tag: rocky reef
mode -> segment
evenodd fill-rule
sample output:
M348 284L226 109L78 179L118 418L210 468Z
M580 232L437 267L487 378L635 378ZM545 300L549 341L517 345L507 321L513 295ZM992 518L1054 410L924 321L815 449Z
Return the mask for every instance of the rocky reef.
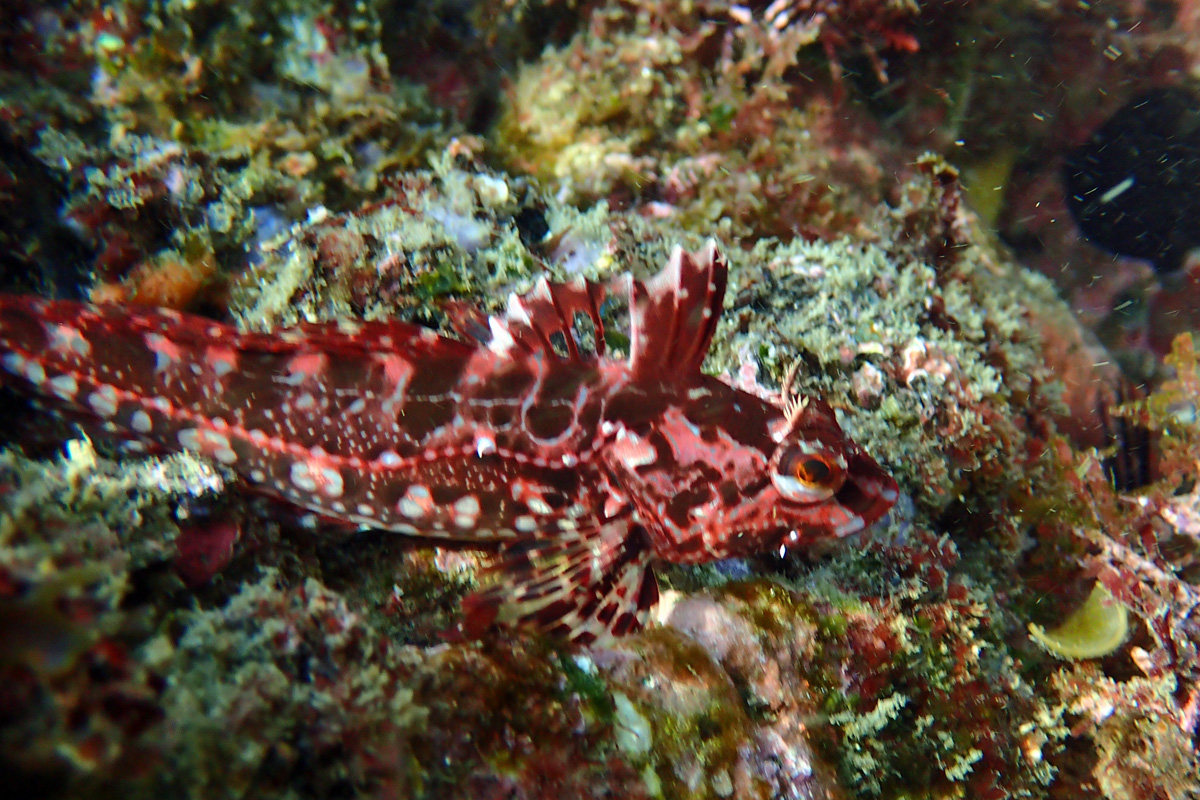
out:
M659 3L642 0L419 1L14 2L0 33L0 280L3 290L189 310L258 331L317 320L398 318L447 333L456 307L495 312L538 280L655 273L676 244L693 250L714 236L729 259L730 289L706 370L754 392L775 392L791 370L798 390L829 401L846 431L898 480L902 495L887 519L853 538L715 564L669 567L653 625L638 633L582 650L517 628L466 643L453 637L461 599L479 586L490 553L329 524L245 491L222 465L192 455L139 453L0 394L0 763L13 797L816 798L1190 798L1200 793L1196 732L1200 711L1200 488L1200 365L1186 308L1197 278L1159 283L1150 267L1091 246L1065 213L1059 171L1068 151L1140 89L1191 81L1200 69L1197 9L1172 0L1144 23L1142 2L920 3L896 0Z

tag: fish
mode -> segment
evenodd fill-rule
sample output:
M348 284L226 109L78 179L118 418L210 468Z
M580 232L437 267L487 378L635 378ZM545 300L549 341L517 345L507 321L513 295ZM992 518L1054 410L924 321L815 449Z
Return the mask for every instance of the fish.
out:
M47 406L88 420L105 432L168 451L190 451L227 467L252 489L338 522L411 536L431 545L453 542L492 550L490 582L463 600L461 630L474 638L503 625L527 625L579 645L613 638L642 628L659 597L654 567L661 562L696 564L803 546L860 532L884 515L898 497L897 483L840 428L832 408L819 398L785 394L776 399L745 391L701 371L721 314L729 268L714 241L693 253L674 248L663 271L644 281L626 275L606 281L538 282L529 293L509 296L506 310L449 336L399 321L338 320L261 333L178 312L0 294L0 376ZM628 308L628 356L608 353L601 307L612 298Z

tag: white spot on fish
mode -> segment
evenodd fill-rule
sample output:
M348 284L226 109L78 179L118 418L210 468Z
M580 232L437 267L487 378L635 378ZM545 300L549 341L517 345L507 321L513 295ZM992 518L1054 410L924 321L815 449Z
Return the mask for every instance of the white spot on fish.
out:
M176 436L178 442L184 449L192 451L199 451L201 448L201 442L199 432L196 428L186 428L180 430Z
M306 492L315 492L317 488L317 483L311 472L309 463L301 461L296 461L292 463L289 474L289 478L292 484L299 489Z
M78 385L75 379L72 375L60 375L51 379L48 383L51 392L60 398L68 401L73 400L78 390Z
M146 434L150 433L153 427L152 419L145 410L139 409L132 416L130 423L131 428L137 433Z
M310 393L304 393L295 399L294 408L301 410L307 410L315 405L315 397Z
M90 345L78 329L64 324L51 323L45 326L50 340L49 344L50 348L61 354L71 352L82 358L90 357L91 349Z
M527 504L528 508L535 513L541 515L550 515L553 511L552 507L541 498L534 497L529 500Z
M209 454L223 464L231 465L237 462L237 455L233 449L227 436L214 430L206 430L203 434L203 441L206 446L203 451ZM213 421L213 425L223 421L218 418Z
M398 509L402 515L410 519L419 519L424 516L424 512L422 508L418 503L405 495L398 503Z
M95 391L90 394L87 400L92 409L98 416L106 418L116 415L118 409L116 391L111 385L103 384Z
M44 369L38 361L29 358L25 365L25 375L26 379L35 384L39 385L44 382L46 377Z
M408 487L405 494L397 506L401 514L411 519L425 518L432 510L431 494L426 486L415 484Z
M155 355L155 372L161 372L181 361L183 355L179 346L160 334L152 333L146 335L145 340L146 345Z
M454 504L454 509L457 514L472 517L478 516L480 509L480 505L478 499L472 495L467 495L458 499Z
M520 515L514 521L514 525L517 530L523 532L531 532L537 529L538 523L534 517L527 515Z
M26 359L22 356L16 353L7 353L3 359L3 364L6 370L15 375L23 375L24 373Z
M377 460L383 467L395 467L402 464L403 460L398 454L393 451L388 450L380 453Z
M496 453L497 447L494 437L487 433L481 432L477 432L475 438L475 449L478 457L482 458L486 455Z
M344 483L340 471L331 467L326 467L321 469L320 474L322 481L322 488L325 494L331 497L338 497L342 495L344 491Z
M327 364L327 356L322 353L302 353L291 358L286 365L287 376L275 380L294 387L300 385L324 372Z
M227 347L211 346L205 349L205 359L213 371L214 375L219 378L231 372L235 369L238 357L236 351Z

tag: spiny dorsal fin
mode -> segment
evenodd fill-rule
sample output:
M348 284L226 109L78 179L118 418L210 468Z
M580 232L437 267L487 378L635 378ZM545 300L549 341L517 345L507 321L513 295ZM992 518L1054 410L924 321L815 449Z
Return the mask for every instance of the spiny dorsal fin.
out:
M702 249L694 253L686 253L678 246L672 251L667 268L647 281L632 280L629 284L629 300L631 312L631 366L635 379L677 380L690 378L698 372L710 345L721 311L727 277L727 267L713 240L709 240Z
M596 355L604 355L604 330L599 310L605 296L605 286L591 281L578 279L569 283L551 283L542 276L531 291L523 295L510 295L506 312L503 316L494 316L489 321L491 332L489 347L499 355L511 355L514 351L528 353L543 352L555 358L563 358L555 349L555 343L565 347L567 360L579 361L582 357L574 331L575 315L581 313L591 320L594 330L594 350ZM561 341L555 341L556 334L561 336Z
M619 636L641 628L658 597L657 583L650 566L651 553L643 531L623 519L589 530L581 529L573 539L528 539L505 548L490 570L497 574L494 584L463 599L464 634L476 638L494 623L528 625L584 645Z

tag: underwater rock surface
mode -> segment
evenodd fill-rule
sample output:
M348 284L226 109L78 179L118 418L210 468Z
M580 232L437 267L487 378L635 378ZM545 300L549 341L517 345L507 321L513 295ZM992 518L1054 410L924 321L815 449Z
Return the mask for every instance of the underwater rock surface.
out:
M11 797L790 798L1192 798L1200 791L1196 736L1200 706L1199 368L1190 317L1147 301L1158 338L1136 366L1111 356L1113 332L1095 323L1144 278L1084 242L1067 213L1062 163L1125 102L1197 69L1200 41L1185 3L1150 17L1141 3L895 3L422 2L83 3L14 3L0 29L0 280L4 290L177 307L257 331L306 321L398 318L444 332L457 303L494 313L538 280L653 275L676 244L693 251L715 236L729 259L730 290L705 370L752 392L776 392L794 364L796 388L831 403L843 428L898 480L902 494L888 519L851 538L728 562L667 570L657 620L643 632L584 650L519 629L456 642L461 600L488 580L489 551L418 546L404 537L334 526L243 490L217 460L131 451L106 435L0 396L0 765ZM1193 189L1164 211L1130 210L1157 234L1133 253L1112 211L1144 186L1182 186L1138 161L1103 175L1092 156L1072 174L1103 196L1135 174L1132 186L1084 215L1107 248L1171 266ZM998 185L990 212L976 213L981 180ZM1047 651L1029 628L1060 636ZM1169 102L1190 89L1155 90Z

